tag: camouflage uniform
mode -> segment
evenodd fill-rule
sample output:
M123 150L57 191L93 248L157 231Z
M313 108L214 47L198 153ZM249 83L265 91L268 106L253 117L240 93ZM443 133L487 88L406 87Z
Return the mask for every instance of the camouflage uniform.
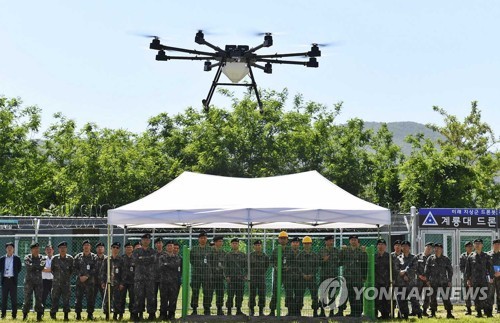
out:
M324 281L328 279L339 278L339 253L337 248L333 247L326 247L322 248L319 254L320 268L320 285ZM322 314L324 314L324 307L329 304L320 304L322 309ZM324 260L327 255L328 259ZM330 299L329 302L334 301ZM324 296L322 299L326 299Z
M406 257L402 252L394 262L394 270L393 270L395 282L394 284L397 289L396 294L397 305L398 305L403 318L409 317L408 300L409 295L412 289L416 287L416 259L415 255L410 253ZM418 297L416 295L412 295L409 300L411 304L413 313L416 313L420 310ZM405 273L402 277L399 273L405 270Z
M110 306L114 314L124 314L124 309L122 305L120 285L123 285L124 265L123 259L120 255L115 258L111 256L110 261L110 267L111 271L110 275L111 279L111 284L106 287L106 292L104 293L105 305L104 313L108 313L108 309ZM107 267L107 263L103 263L100 273L100 284L107 284L108 272ZM107 293L111 290L110 294L111 304L108 304L107 297L108 299Z
M377 252L375 256L375 287L378 292L378 296L375 300L376 311L379 311L383 319L389 318L390 310L390 300L385 297L385 295L388 295L390 287L390 257L389 253L385 252L381 254Z
M466 251L460 255L460 270L462 274L463 286L465 289L465 301L468 312L469 311L472 305L471 298L472 292L471 287L467 287L467 280L465 277L465 271L467 263L467 259L472 252L468 255Z
M158 307L158 293L160 290L161 278L160 269L161 265L161 261L160 259L165 253L163 250L159 251L155 249L156 254L155 255L155 268L153 272L154 280L154 292L153 290L154 298L154 308L157 309Z
M191 286L192 290L191 301L191 306L193 310L197 310L200 289L203 288L204 295L203 300L203 306L205 311L210 311L210 303L211 299L209 293L211 289L210 285L211 281L211 269L209 263L212 251L212 249L208 244L203 247L199 246L195 246L192 248L190 260L192 267L192 277Z
M247 273L247 259L244 253L237 251L232 251L227 253L225 257L224 276L229 279L228 284L228 296L226 306L228 309L228 316L230 313L230 311L233 305L233 300L235 297L235 303L238 313L241 309L243 298L244 289L244 285Z
M177 296L179 291L178 276L182 266L182 259L177 255L164 252L159 259L160 263L160 293L161 297L160 314L162 318L171 319L175 317L176 306L177 302Z
M488 278L494 276L493 268L490 256L483 252L480 253L474 252L468 257L465 272L465 279L470 280L475 294L478 292L474 301L475 307L479 314L483 310L487 315L491 315L492 311L492 305L488 298L482 300L482 293L476 290L485 288L488 292L488 287L489 283Z
M99 276L103 266L107 266L107 256L103 254L100 258L96 253L97 258L96 273L95 285L94 290L94 298L97 304L98 309L103 303L104 291L104 290L101 286ZM100 297L96 297L99 293Z
M87 314L93 314L95 305L95 281L98 280L97 265L97 255L93 253L86 255L82 252L74 257L75 274L77 274L77 278L75 292L75 313L82 313L82 303L84 295L86 296L87 304ZM87 276L88 278L84 283L79 280L80 276Z
M285 290L285 304L288 308L291 292L291 283L292 283L290 266L293 262L294 257L290 247L291 246L287 245L282 248L282 284ZM272 290L272 296L269 307L272 312L276 310L276 305L277 301L276 296L277 288L281 288L282 286L277 286L277 276L278 262L277 264L278 256L278 248L275 248L272 253L271 258L271 262L274 267L274 276Z
M367 276L367 253L359 247L356 248L350 247L340 250L340 263L343 268L343 275L346 281L348 296L347 300L349 301L351 309L351 315L355 317L360 317L363 310L363 298L359 299L356 299L355 289L359 290L364 287L364 283Z
M45 266L45 257L41 255L35 258L32 254L28 254L24 259L26 270L26 274L24 282L24 296L23 315L26 316L29 312L31 308L32 304L32 297L34 293L35 299L35 311L38 315L42 315L44 310L43 308L42 299L43 286L42 281L42 271Z
M155 270L154 263L155 265L156 252L154 249L150 248L145 249L141 247L140 249L135 249L133 252L133 261L135 265L134 282L134 309L133 313L140 316L143 312L147 301L147 311L149 315L154 315L156 311L154 300L154 278L153 271Z
M416 271L416 277L419 296L421 299L423 296L423 311L426 312L429 307L430 303L430 297L429 293L423 288L427 288L427 281L423 281L418 277L421 275L425 276L424 273L426 263L430 255L431 254L427 255L423 252L416 255L416 260L417 264ZM419 305L419 314L421 312Z
M438 289L441 289L440 294L445 308L449 313L453 307L450 300L451 294L451 286L453 271L451 260L442 254L439 258L435 255L430 255L427 260L424 271L424 275L430 283L433 290L433 292L430 297L431 298L430 307L433 315L437 310L437 301Z
M306 252L308 251L304 250L299 253L297 260L300 276L298 282L299 283L297 303L297 314L299 314L303 307L304 303L304 297L306 289L310 289L309 290L311 296L312 304L312 309L316 315L318 308L318 297L317 274L319 266L319 258L317 254L312 251Z
M224 298L224 263L226 255L226 252L221 248L218 249L214 247L210 256L209 263L211 267L212 278L210 286L211 288L209 292L208 291L210 304L212 304L213 294L215 291L216 299L216 306L219 312L222 311L223 302Z
M258 305L261 312L265 306L266 290L266 273L270 263L269 257L263 252L257 252L255 251L250 254L250 293L249 306L252 311L256 304L256 297L258 294L259 300Z
M496 277L492 276L493 280L493 282L489 287L489 296L490 300L489 301L492 307L495 300L495 293L496 295L496 307L497 313L500 313L500 277ZM500 268L500 252L496 252L496 253L492 250L487 254L491 257L492 265L493 266L499 266Z
M69 303L71 290L71 277L74 271L74 260L71 255L67 255L63 258L59 254L53 257L52 262L51 268L53 276L53 286L51 294L52 303L51 314L55 315L57 313L59 306L59 300L62 296L63 310L64 313L70 313L70 307Z
M129 258L125 253L122 257L123 261L123 265L122 284L124 287L121 294L121 303L120 308L124 311L126 303L127 292L128 293L129 299L129 310L132 314L134 311L133 309L135 300L134 295L134 280L135 264L133 263L133 259L132 254Z

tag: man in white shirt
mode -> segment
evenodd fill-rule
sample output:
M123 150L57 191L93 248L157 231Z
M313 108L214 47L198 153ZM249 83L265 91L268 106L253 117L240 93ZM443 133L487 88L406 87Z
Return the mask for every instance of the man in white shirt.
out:
M45 309L47 306L47 299L50 294L51 296L52 285L53 279L53 275L51 271L51 264L53 256L54 251L52 246L48 244L45 248L46 259L45 266L42 272L43 291L42 294L42 303Z

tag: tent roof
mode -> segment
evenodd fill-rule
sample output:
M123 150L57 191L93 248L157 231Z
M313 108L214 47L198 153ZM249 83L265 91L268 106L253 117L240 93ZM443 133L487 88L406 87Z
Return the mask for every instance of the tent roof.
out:
M262 178L236 178L185 172L165 186L143 198L108 212L108 224L133 227L144 227L148 225L152 227L173 227L177 226L214 227L215 222L221 227L245 227L250 223L256 228L292 228L298 225L302 228L312 227L321 228L346 227L353 223L357 227L366 224L370 226L390 224L390 210L365 201L343 190L315 171L295 174Z

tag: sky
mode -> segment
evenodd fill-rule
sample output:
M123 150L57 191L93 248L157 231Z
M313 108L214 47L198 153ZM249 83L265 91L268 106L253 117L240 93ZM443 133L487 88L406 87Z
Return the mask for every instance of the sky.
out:
M316 101L332 107L339 101L345 102L338 123L354 118L382 122L405 121L442 124L442 119L431 107L437 105L462 119L470 112L470 101L477 100L484 119L492 126L497 137L500 133L500 43L497 38L500 27L500 1L388 1L326 1L242 1L232 2L127 0L89 1L0 1L0 96L21 97L26 105L38 105L42 110L42 131L53 121L53 114L59 112L77 121L80 126L87 122L94 122L103 127L127 129L136 132L145 131L149 118L164 112L171 114L180 113L190 106L201 110L201 100L206 96L216 71L203 72L203 62L181 61L155 62L155 52L148 49L150 40L133 34L146 33L161 36L163 43L173 46L204 50L209 49L193 42L198 28L214 33L204 38L217 45L235 44L258 45L263 39L251 34L257 32L274 32L274 46L259 51L265 53L306 51L310 43L336 42L336 46L323 48L318 69L296 66L274 65L271 76L257 69L254 74L259 87L276 90L288 89L291 96L301 93L307 101ZM211 104L230 109L229 99L215 93ZM243 89L231 87L237 97L242 97Z

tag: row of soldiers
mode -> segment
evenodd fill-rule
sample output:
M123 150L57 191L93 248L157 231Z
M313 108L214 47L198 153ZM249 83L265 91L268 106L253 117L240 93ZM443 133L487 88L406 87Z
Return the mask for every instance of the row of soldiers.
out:
M51 294L52 304L50 311L50 317L55 320L61 300L64 314L64 321L68 321L70 309L71 278L76 275L75 302L76 320L82 320L83 301L86 301L87 320L93 320L97 291L102 291L103 309L107 320L110 316L109 307L113 312L113 319L120 321L123 317L127 296L129 300L129 308L132 320L142 320L146 302L149 319L154 321L157 307L155 288L155 277L161 277L159 287L161 297L160 314L160 319L175 319L175 310L179 291L182 260L179 254L180 244L170 240L166 242L166 249L163 251L163 243L155 243L161 246L160 250L150 248L151 234L144 234L139 242L133 244L129 242L125 244L125 253L121 255L121 245L118 241L113 243L110 259L110 280L108 285L108 273L107 258L104 254L101 258L91 251L91 243L86 239L82 244L82 251L73 257L67 253L67 242L62 242L57 245L59 253L52 258L50 271L54 274ZM34 298L37 321L42 321L44 310L42 302L42 272L45 267L45 257L40 254L40 246L36 242L30 245L31 251L24 259L26 270L24 289L23 320L27 319ZM97 243L96 248L104 247L103 243ZM17 310L13 306L13 319ZM8 247L12 248L14 243L7 243ZM110 299L109 304L105 301Z
M242 308L244 285L248 281L250 294L249 301L250 316L256 315L255 306L258 305L258 312L260 316L264 315L264 309L266 301L266 273L269 267L274 268L273 291L269 306L271 316L276 316L277 294L278 288L283 288L285 296L285 305L288 309L288 316L300 316L304 305L304 293L309 290L312 302L313 317L326 316L325 308L331 308L329 316L343 316L345 305L340 306L338 312L334 314L332 304L323 304L334 300L322 298L321 305L318 299L318 270L320 281L338 279L340 265L344 268L347 291L347 298L351 306L351 316L360 317L364 306L362 297L357 297L356 291L362 288L366 279L367 265L367 256L365 250L359 244L359 237L352 235L349 239L350 246L339 250L333 247L334 237L330 235L324 238L325 246L318 254L312 251L312 239L308 235L302 239L303 250L300 250L300 239L296 237L292 238L290 244L287 232L283 231L277 236L282 252L281 262L282 274L282 286L277 286L278 248L274 249L269 258L262 250L262 242L258 240L254 242L254 251L249 255L250 273L247 272L247 256L239 250L239 240L235 238L231 240L231 252L226 252L222 249L223 236L216 236L213 240L214 244L211 248L206 232L201 232L198 236L198 245L192 248L190 259L192 267L192 295L191 299L192 315L198 315L199 295L203 289L203 315L210 315L214 293L216 298L217 315L224 315L223 306L225 282L227 287L226 315L233 315L233 306L236 310L235 315L243 315Z
M376 297L376 308L380 313L382 319L388 319L392 314L389 294L380 292L390 289L391 268L392 273L396 307L399 311L398 315L406 319L412 315L420 317L424 316L435 317L437 309L437 296L440 295L447 313L447 318L453 318L451 301L453 269L450 259L444 255L442 243L427 243L423 252L416 255L412 254L410 250L411 245L409 241L394 241L394 251L389 255L386 251L386 241L382 239L377 242L377 253L375 259L375 287L381 297ZM488 317L494 316L492 307L495 291L497 295L497 314L500 310L500 240L494 240L493 245L493 250L488 253L483 252L483 242L480 238L465 244L466 252L460 256L460 265L464 286L467 311L465 315L472 315L471 304L473 299L477 313L476 317L482 317L483 313ZM392 269L388 257L392 257ZM408 302L411 306L411 314L409 309ZM430 315L426 312L430 308ZM423 308L419 307L422 302Z

